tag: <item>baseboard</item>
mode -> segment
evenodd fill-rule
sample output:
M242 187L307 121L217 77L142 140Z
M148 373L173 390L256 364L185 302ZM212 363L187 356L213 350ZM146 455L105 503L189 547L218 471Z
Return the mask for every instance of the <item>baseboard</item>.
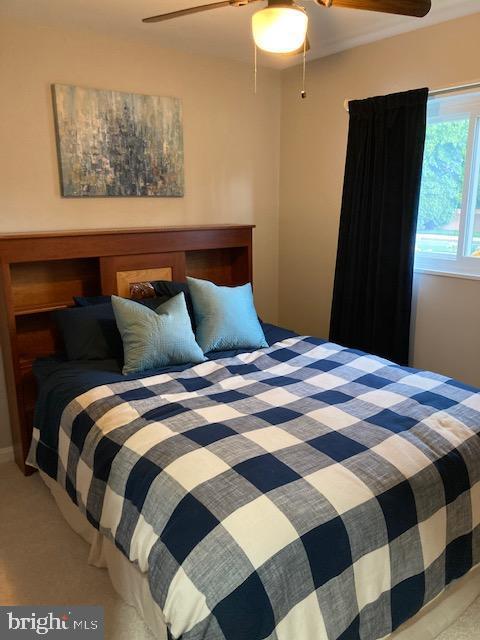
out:
M14 460L14 455L13 448L12 446L4 448L0 448L0 464L12 461Z

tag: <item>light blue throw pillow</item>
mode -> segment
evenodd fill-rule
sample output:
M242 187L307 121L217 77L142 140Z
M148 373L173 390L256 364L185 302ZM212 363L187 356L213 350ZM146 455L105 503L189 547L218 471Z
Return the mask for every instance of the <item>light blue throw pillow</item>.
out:
M218 286L211 282L188 277L187 279L193 303L196 323L196 340L204 352L244 348L249 349L269 347L266 340L255 309L251 284L234 287Z
M202 351L196 342L186 304L184 294L180 293L153 310L128 299L112 296L112 304L119 332L122 338L124 350L124 361L123 374L134 373L166 366L191 363L195 364L206 361Z

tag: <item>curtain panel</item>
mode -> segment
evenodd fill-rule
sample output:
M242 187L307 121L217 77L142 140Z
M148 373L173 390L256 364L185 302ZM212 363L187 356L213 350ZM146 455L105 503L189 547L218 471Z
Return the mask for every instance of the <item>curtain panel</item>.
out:
M330 339L337 343L381 356L400 364L408 364L412 288L415 238L426 127L427 88L412 91L349 102L350 119L331 320Z

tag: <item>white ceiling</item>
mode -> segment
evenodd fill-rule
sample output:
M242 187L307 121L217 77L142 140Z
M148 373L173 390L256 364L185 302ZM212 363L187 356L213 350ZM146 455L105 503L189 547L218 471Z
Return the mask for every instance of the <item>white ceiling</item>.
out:
M41 24L66 25L157 42L164 47L199 53L203 53L248 62L252 62L253 50L250 25L250 16L263 5L259 2L246 7L228 7L154 24L143 24L140 18L210 2L207 0L0 0L0 16L10 16ZM432 0L433 8L426 18L420 19L339 8L326 9L315 5L311 0L296 0L306 6L309 16L309 36L311 47L308 57L313 59L362 44L472 13L480 12L480 0ZM260 64L280 68L297 64L300 57L269 56L262 54Z

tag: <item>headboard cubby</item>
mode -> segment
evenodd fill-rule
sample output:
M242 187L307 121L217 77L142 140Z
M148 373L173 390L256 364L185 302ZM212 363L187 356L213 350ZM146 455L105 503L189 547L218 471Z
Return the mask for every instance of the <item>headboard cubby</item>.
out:
M0 236L0 330L15 459L22 471L27 474L33 471L25 462L31 439L36 393L36 385L32 370L34 359L60 353L62 346L51 318L52 311L73 306L73 295L128 294L131 286L157 279L184 280L187 275L207 279L222 285L237 285L252 281L252 225L213 225L208 226L52 232L27 234L8 234Z

